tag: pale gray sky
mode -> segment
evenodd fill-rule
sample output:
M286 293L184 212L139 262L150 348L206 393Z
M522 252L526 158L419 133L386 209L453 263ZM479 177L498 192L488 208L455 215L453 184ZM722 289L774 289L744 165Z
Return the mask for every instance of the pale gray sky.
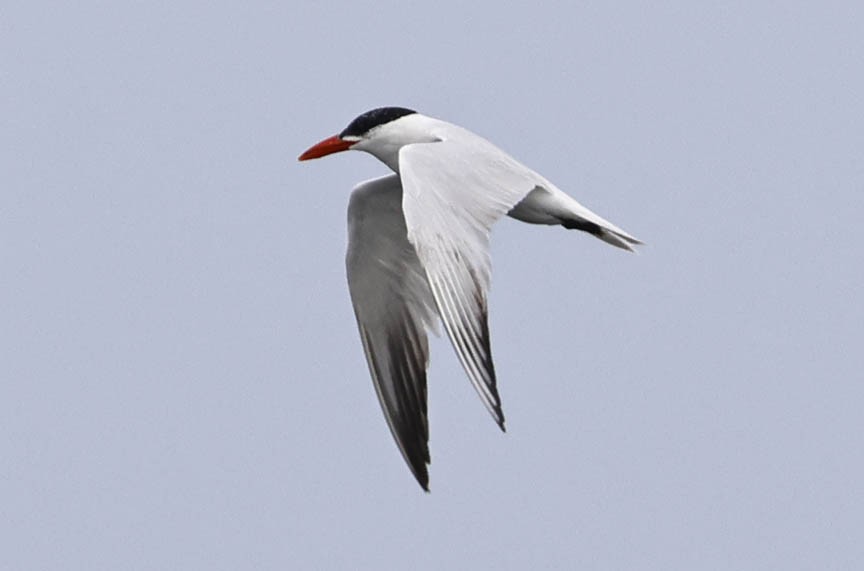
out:
M466 2L380 2L125 3L5 3L0 16L0 508L0 569L527 569L853 569L864 559L864 304L860 301L864 269L864 10L858 2L471 3ZM582 234L506 221L495 229L491 328L508 433L500 433L478 400L444 339L433 341L430 387L431 495L421 493L392 442L368 377L344 280L345 217L349 190L357 181L386 172L373 158L356 152L301 165L295 156L360 113L381 105L404 105L463 125L491 139L591 208L649 243L639 256L629 255Z

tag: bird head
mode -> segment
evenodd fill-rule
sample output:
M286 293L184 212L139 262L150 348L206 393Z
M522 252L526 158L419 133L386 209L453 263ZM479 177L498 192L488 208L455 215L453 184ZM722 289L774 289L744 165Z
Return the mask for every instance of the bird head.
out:
M398 152L405 144L439 141L430 131L429 126L424 122L425 117L412 110L399 107L382 107L364 113L357 117L340 133L325 139L314 145L300 155L299 160L303 161L322 157L349 149L368 152L398 172Z

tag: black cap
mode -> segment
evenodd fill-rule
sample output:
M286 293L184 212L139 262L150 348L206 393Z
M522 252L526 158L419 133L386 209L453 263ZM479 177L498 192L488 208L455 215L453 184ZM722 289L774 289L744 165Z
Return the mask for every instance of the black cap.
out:
M356 118L340 133L339 137L354 136L363 136L375 127L388 123L394 120L407 115L416 113L416 111L410 109L399 107L382 107L365 112Z

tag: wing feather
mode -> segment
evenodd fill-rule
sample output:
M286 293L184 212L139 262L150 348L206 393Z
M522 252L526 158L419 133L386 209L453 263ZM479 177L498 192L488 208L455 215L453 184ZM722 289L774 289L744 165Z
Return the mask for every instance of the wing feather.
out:
M408 235L426 272L429 284L447 333L462 365L484 404L503 431L504 421L489 341L487 295L491 277L491 266L489 254L489 236L492 225L507 213L534 188L536 183L530 171L480 137L460 129L452 140L443 135L438 142L407 145L400 150L399 166L403 187L403 209Z
M428 365L427 329L434 328L437 317L434 299L414 248L408 240L402 209L402 188L397 174L359 184L353 191L348 211L349 241L346 264L349 287L362 343L378 398L389 427L404 458L420 485L428 491L428 467L429 463L426 372Z

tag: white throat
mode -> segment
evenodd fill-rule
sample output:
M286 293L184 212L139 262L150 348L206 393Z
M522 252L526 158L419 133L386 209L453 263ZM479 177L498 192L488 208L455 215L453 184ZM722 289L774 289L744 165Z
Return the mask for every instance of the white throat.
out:
M429 143L441 140L436 134L436 127L439 121L423 115L414 113L400 118L373 129L350 148L354 150L360 150L372 154L396 173L399 173L399 152L402 147L410 144Z

